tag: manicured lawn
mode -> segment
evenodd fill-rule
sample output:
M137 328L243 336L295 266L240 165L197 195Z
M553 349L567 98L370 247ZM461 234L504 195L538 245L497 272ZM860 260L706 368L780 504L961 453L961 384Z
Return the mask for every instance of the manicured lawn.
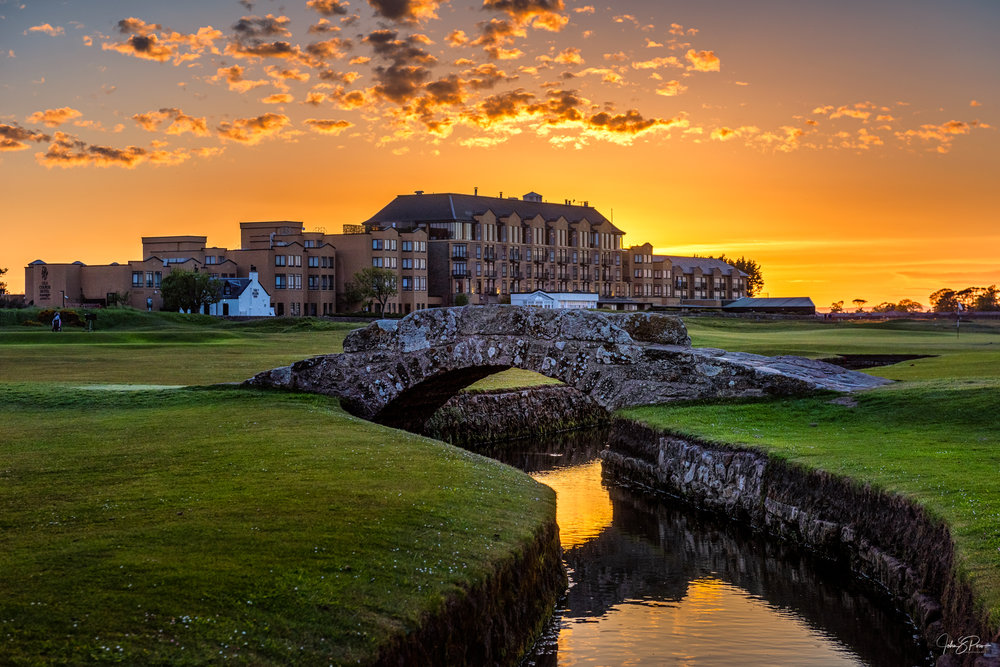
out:
M5 326L0 327L0 382L23 381L192 385L242 381L263 370L288 364L311 356L340 352L347 332L363 324L282 319L236 323L201 316L114 310L100 312L97 331L90 333L79 327L67 327L60 333L13 323L8 311Z
M226 388L127 390L117 384L158 385L243 379L260 370L315 354L338 350L343 330L282 333L202 326L200 331L164 324L152 340L140 329L93 333L0 330L0 638L0 664L119 662L126 664L201 664L232 659L249 664L344 664L367 658L391 635L412 630L422 616L440 608L447 596L480 579L554 514L554 493L513 469L445 444L355 419L328 397Z
M832 404L829 396L800 399L645 407L623 411L623 415L675 433L713 441L749 445L784 459L847 476L913 498L950 524L958 549L960 574L973 584L994 623L1000 623L1000 322L967 326L957 338L953 327L941 328L932 323L848 324L725 321L693 319L686 321L695 344L770 354L793 353L825 358L840 353L936 354L940 356L873 369L869 372L901 382L856 396L857 407Z

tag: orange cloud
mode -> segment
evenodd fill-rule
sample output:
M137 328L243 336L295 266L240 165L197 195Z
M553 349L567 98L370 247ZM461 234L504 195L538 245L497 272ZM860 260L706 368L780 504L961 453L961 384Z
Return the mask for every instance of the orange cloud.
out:
M644 61L633 62L631 66L635 69L658 69L666 67L684 68L683 64L674 56L669 56L667 57L659 57Z
M664 83L655 90L656 94L666 96L676 96L682 94L687 91L687 86L682 85L678 80L672 80Z
M347 2L342 0L309 0L305 5L324 16L347 15L349 6Z
M843 117L847 117L860 120L866 120L871 116L871 112L856 108L860 105L855 105L855 108L851 108L846 106L840 106L834 112L829 115L830 119L837 119Z
M351 121L341 120L313 119L305 119L304 123L318 133L337 135L354 125Z
M44 153L37 153L35 157L38 162L48 168L56 167L69 168L80 166L94 166L103 167L116 166L131 169L143 163L173 165L190 159L190 154L185 151L150 150L134 146L129 146L123 149L98 145L91 145L65 133L56 131L48 150Z
M410 23L424 20L437 18L436 12L439 5L446 0L367 0L379 16L393 21Z
M177 65L198 59L205 51L218 55L219 51L215 46L215 41L223 37L222 33L210 26L201 27L194 33L180 33L172 31L162 31L160 24L149 24L138 18L132 17L118 21L118 32L131 36L123 42L102 42L102 50L114 51L137 58L162 62L173 60L173 64Z
M164 133L175 135L189 133L199 136L209 136L206 119L193 117L185 114L178 108L164 108L157 111L153 111L142 114L136 114L132 117L140 127L147 131L158 131L161 125L169 119L171 123L167 127Z
M37 25L38 26L33 26L24 31L23 34L27 35L31 33L38 33L50 36L56 36L64 34L64 28L60 26L54 27L48 23Z
M569 21L568 17L560 13L564 10L563 0L484 0L482 8L506 13L517 25L530 25L535 28L556 32L560 31Z
M43 124L49 127L56 127L72 119L82 116L81 112L75 109L67 107L56 109L47 109L43 111L34 112L26 121L35 124Z
M237 64L227 68L219 68L216 74L209 80L214 81L226 80L229 90L244 93L255 88L269 84L267 80L248 80L243 77L244 69Z
M260 101L265 104L283 104L290 103L295 100L292 95L285 93L278 93L263 97Z
M720 59L715 55L714 51L696 51L690 48L685 55L690 64L688 68L690 70L706 72L720 71Z
M282 114L266 113L256 117L237 119L231 122L223 122L217 128L218 133L223 139L235 141L250 145L258 144L262 139L279 135L283 129L289 125L290 119Z
M554 58L555 62L563 64L583 64L584 60L580 54L580 49L575 47L568 47L561 52Z
M30 146L25 141L41 142L50 141L51 137L43 133L23 128L16 124L11 125L5 124L0 124L0 151L14 151L27 149Z

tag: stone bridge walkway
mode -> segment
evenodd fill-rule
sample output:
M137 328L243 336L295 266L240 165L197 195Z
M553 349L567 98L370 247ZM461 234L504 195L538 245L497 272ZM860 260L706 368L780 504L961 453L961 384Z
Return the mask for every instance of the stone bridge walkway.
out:
M801 395L822 390L846 392L871 388L890 381L822 362L791 356L770 357L711 348L692 348L684 323L676 316L651 313L610 314L581 310L550 310L511 306L467 306L416 311L400 320L379 320L346 336L343 353L319 356L258 374L244 383L250 386L282 388L338 396L346 410L365 418L416 431L451 396L479 379L511 367L535 371L576 388L608 411L630 406L709 398Z

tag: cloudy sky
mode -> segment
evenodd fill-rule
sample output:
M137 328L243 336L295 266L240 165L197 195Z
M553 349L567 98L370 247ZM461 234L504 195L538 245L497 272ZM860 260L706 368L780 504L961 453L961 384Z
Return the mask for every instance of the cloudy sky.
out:
M651 242L659 252L745 254L761 261L770 296L810 295L822 307L835 300L911 298L926 304L930 291L1000 282L1000 39L1000 4L992 0L794 0L748 0L577 2L570 0L249 0L199 1L0 0L0 172L3 176L0 256L12 292L23 288L23 266L31 261L105 263L139 258L142 235L201 234L218 246L238 246L240 220L298 220L331 233L368 218L397 194L417 190L513 196L536 190L550 201L589 201L628 233L627 243Z

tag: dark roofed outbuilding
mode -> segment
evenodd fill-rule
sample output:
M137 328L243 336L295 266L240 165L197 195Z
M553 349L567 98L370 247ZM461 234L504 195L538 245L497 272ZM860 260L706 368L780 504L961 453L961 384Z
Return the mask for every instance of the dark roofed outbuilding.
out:
M810 297L769 298L765 297L745 297L731 302L723 306L723 311L730 312L790 313L815 315L816 309Z

